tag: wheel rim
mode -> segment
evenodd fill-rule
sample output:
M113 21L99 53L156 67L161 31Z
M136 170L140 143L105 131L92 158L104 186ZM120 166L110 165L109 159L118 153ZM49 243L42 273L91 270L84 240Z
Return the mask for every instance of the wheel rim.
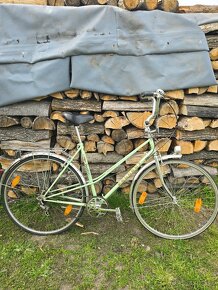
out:
M74 223L82 213L84 208L81 206L74 206L70 208L70 204L59 204L52 202L44 202L40 196L45 192L55 179L63 167L64 161L60 159L49 156L34 156L24 160L12 169L8 174L3 185L4 191L4 198L5 206L9 214L13 221L24 229L32 233L39 234L53 234L61 232L65 230ZM73 168L70 165L52 189L61 191L63 187L76 183L81 184L81 179ZM69 197L77 198L79 202L85 202L84 188L73 192L64 193L57 197L58 196L52 198L53 201L60 199L66 202L69 201Z
M208 173L203 169L191 163L183 161L170 161L166 161L161 167L164 173L164 181L170 190L176 198L174 201L168 196L155 171L155 166L145 172L139 178L134 188L133 199L133 204L136 215L145 228L157 235L164 238L173 239L186 239L197 235L204 231L214 220L217 214L218 202L216 185ZM146 197L143 202L143 192L146 192Z

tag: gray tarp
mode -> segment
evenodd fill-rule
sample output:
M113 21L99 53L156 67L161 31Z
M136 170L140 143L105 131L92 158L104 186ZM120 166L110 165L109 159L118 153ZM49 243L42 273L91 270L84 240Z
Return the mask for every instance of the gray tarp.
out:
M198 26L199 24L218 21L218 14L208 17L192 15L186 16L163 12L158 10L149 12L144 11L130 12L112 6L60 7L49 7L26 5L0 5L0 106L72 88L77 88L111 94L126 95L134 95L143 92L150 93L159 88L166 90L212 85L216 83L210 62L207 43L204 34Z

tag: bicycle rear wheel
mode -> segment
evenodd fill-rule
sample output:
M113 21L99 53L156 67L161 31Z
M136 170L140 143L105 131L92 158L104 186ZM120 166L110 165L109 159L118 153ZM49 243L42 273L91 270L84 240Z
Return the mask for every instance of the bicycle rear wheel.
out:
M2 182L2 192L3 202L6 210L13 222L25 230L33 234L45 235L61 233L66 230L79 219L83 212L85 206L77 205L70 205L70 201L75 201L79 203L86 203L86 195L84 187L76 190L65 193L63 189L76 183L79 187L84 184L81 176L74 166L70 165L56 182L52 189L54 193L59 193L59 195L53 197L47 201L40 200L40 195L46 191L54 181L66 163L66 160L54 154L31 154L12 165L6 173Z
M164 176L164 181L171 193L175 198L174 202L167 192L158 176L156 165L152 166L141 173L132 191L132 202L135 213L137 217L144 227L154 234L160 237L170 239L187 239L195 236L201 233L209 227L215 219L218 211L218 192L216 184L208 172L204 168L200 167L193 163L180 160L169 160L161 163L161 170Z

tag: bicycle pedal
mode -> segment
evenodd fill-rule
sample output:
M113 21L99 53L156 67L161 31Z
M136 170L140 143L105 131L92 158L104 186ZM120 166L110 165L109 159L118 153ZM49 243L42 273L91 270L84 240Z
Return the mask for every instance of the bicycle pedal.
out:
M116 208L115 211L116 209L115 214L116 212L116 217L117 221L122 223L123 221L123 219L121 213L120 208Z

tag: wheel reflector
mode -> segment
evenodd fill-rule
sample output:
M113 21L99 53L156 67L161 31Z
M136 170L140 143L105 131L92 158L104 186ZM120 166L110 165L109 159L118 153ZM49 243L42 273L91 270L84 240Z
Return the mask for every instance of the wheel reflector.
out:
M21 176L17 176L12 180L11 185L12 188L16 187L19 183L21 178L19 177Z
M199 198L197 200L196 198L194 209L195 212L198 213L200 212L202 205L202 200L203 199Z
M67 205L67 207L65 209L64 214L65 216L69 215L72 211L73 207L72 205Z
M142 192L141 196L140 194L139 203L140 205L144 204L145 200L147 196L147 193L146 192Z

